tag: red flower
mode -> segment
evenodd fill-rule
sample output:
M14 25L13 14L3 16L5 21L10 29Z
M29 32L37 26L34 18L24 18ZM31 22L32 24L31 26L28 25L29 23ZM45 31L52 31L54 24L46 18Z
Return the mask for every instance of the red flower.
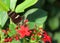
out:
M8 38L6 38L5 37L4 42L8 42Z
M34 36L33 38L32 36L32 40L35 40Z
M34 29L33 32L36 33L37 31L38 30Z
M11 42L12 40L12 38L6 38L5 37L4 42Z
M42 41L43 39L44 43L48 43L46 42L53 43L51 41L51 37L47 35L48 34L44 31L43 35L41 36L43 36Z
M3 31L6 35L7 33L7 31L6 30L2 30L2 33Z
M27 19L23 22L27 23L28 21L28 19Z
M39 32L36 34L39 36L41 36L41 33Z
M32 40L35 40L35 38L32 38Z
M14 38L17 40L19 40L19 37L17 36Z
M32 34L32 38L33 37L36 35Z
M8 41L11 42L12 40L12 38L8 38Z
M21 28L17 31L21 38L26 37L24 36L29 36L31 32L30 32L28 27L23 25L19 27Z

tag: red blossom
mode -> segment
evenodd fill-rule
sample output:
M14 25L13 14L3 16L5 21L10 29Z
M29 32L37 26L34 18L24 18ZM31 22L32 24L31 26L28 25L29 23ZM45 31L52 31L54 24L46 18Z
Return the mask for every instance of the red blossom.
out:
M47 34L44 30L43 36L42 34L43 38L42 39L44 42L45 43L47 42L52 43L51 41L51 37L47 35Z
M32 38L32 40L35 40L35 38Z
M8 38L8 41L11 42L12 40L12 38Z
M17 36L14 38L17 40L19 40L19 37Z
M18 27L17 25L15 29L16 29L17 31Z
M36 35L32 34L32 37Z
M12 40L12 38L6 38L5 37L4 42L11 42Z
M7 31L6 30L2 30L2 33L3 31L6 35L7 33Z
M37 31L38 30L34 29L33 32L36 33Z
M28 19L27 19L23 22L27 23L28 21Z
M8 38L6 38L5 37L4 42L8 42Z
M36 34L39 36L41 36L41 33L39 32Z
M30 36L30 33L32 32L30 32L28 27L23 25L19 27L21 28L17 31L21 38L24 38L26 36Z

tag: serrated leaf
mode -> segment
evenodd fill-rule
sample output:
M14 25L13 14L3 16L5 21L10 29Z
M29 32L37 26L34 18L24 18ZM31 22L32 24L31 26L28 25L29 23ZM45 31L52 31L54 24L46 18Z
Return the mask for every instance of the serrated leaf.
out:
M18 5L15 10L16 13L23 12L24 12L25 9L35 4L38 0L25 0L25 1Z
M43 25L47 18L47 12L41 9L37 9L37 11L33 12L33 13L28 15L27 18L30 22L35 22L35 24L39 26ZM33 11L32 9L31 12ZM29 13L29 12L28 11L28 13Z
M5 24L8 18L8 17L7 13L3 11L2 13L0 10L0 24L2 28Z
M13 12L15 9L15 8L17 0L10 0L10 8Z
M54 18L49 19L49 22L48 20L50 28L53 30L57 29L59 26L59 19L56 17L52 17Z
M4 2L0 0L0 7L5 11L9 11L9 7L4 3L2 3Z

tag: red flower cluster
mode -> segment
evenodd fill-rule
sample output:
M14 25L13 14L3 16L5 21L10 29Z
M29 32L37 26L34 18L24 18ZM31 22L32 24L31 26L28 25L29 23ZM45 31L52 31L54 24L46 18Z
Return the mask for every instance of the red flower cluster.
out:
M2 30L3 33L6 34L7 34L7 31L6 30Z
M49 36L48 35L43 29L44 28L40 28L37 30L36 28L32 30L29 30L28 25L27 24L28 20L25 20L24 23L24 25L20 25L20 27L16 26L16 33L17 31L16 35L11 36L14 38L9 37L4 39L4 42L10 42L14 39L13 38L16 40L20 40L18 39L23 38L26 36L30 36L32 41L37 40L39 41L40 40L44 41L44 43L53 43L51 41L51 37ZM8 34L6 30L4 30L2 31L6 34ZM19 30L19 28L20 28L20 29Z
M23 22L26 23L28 22L28 19L27 19Z
M11 42L12 40L12 38L10 36L9 38L5 38L4 41L5 42Z
M26 36L30 36L30 32L31 33L28 27L29 26L22 25L21 27L20 25L20 29L16 32L21 36L19 37L24 38Z
M44 31L43 35L41 36L43 36L42 41L43 39L44 43L53 43L51 41L51 37L47 35L48 34Z
M17 35L13 38L15 38L15 40L19 40L19 37Z

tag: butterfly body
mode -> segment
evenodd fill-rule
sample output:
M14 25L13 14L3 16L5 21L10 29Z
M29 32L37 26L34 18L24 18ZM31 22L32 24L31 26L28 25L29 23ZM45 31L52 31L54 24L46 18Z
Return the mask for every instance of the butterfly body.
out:
M23 19L21 18L23 17L18 14L14 12L10 11L8 11L8 15L16 25L18 23Z

